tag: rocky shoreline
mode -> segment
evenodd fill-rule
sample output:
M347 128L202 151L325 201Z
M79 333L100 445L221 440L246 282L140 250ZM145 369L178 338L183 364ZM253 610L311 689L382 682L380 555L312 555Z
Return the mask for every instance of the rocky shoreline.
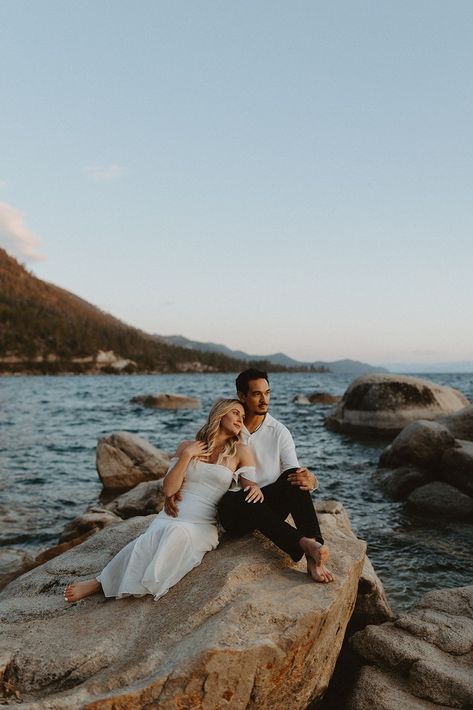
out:
M98 441L96 466L104 489L100 504L94 505L66 526L57 545L32 558L12 556L0 570L7 586L0 595L0 702L33 708L230 708L318 708L325 710L397 709L470 707L473 702L473 587L436 591L424 596L407 614L394 618L382 586L365 553L366 544L355 537L343 505L332 500L315 504L324 534L330 544L335 584L314 586L300 566L291 562L259 534L236 540L221 539L220 547L156 604L149 598L105 601L99 594L68 607L61 595L66 582L95 575L117 550L142 531L163 504L161 481L171 456L131 433L119 432ZM468 404L436 419L410 422L384 451L376 480L391 495L403 495L402 501L432 483L454 487L456 503L462 494L471 501L473 406ZM442 508L429 511L444 514L447 499L443 488ZM465 507L465 520L472 520Z

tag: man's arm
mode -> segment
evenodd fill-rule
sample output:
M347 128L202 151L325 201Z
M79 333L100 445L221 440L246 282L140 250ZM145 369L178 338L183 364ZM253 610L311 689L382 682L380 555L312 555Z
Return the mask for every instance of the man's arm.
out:
M317 477L304 467L300 467L297 457L295 446L292 436L285 426L280 435L280 453L281 471L286 471L289 469L298 469L287 476L292 485L298 485L302 490L311 492L318 487Z

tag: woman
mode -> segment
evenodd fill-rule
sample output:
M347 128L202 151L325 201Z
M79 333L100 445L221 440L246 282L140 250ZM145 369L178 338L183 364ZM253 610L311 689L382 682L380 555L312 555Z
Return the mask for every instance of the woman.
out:
M164 494L169 497L181 489L182 498L178 518L174 518L161 511L143 534L123 548L107 565L96 579L69 584L63 594L66 601L75 602L100 590L108 597L140 596L153 593L155 601L162 596L187 573L200 563L205 553L219 545L216 523L217 503L233 483L247 490L246 502L251 503L261 502L264 498L261 489L245 476L254 477L254 460L250 449L238 440L243 425L244 409L241 403L234 399L222 399L215 403L210 412L206 423L198 432L195 441L184 441L179 445L163 483Z

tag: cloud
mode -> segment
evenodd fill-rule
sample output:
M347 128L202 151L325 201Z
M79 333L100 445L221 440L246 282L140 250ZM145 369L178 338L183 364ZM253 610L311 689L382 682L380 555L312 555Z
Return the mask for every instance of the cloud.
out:
M97 182L102 182L115 180L121 178L128 172L126 168L117 164L111 164L109 165L94 165L83 168L83 172Z
M37 251L41 245L40 239L25 226L21 212L14 207L4 202L0 202L0 245L2 245L13 255L22 259L33 261L41 261L46 258Z
M3 188L7 186L7 181L5 180L0 180L0 188Z

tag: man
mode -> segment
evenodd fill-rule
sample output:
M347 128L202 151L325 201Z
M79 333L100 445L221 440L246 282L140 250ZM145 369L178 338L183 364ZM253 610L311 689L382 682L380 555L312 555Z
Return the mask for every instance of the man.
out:
M296 561L306 556L308 571L314 581L324 583L333 582L333 576L325 566L329 553L322 536L310 494L317 486L316 477L306 468L299 466L293 439L288 429L269 414L270 389L267 373L261 370L250 369L240 373L236 380L237 394L245 409L245 423L241 435L242 441L252 449L256 463L254 481L261 489L264 495L264 502L249 505L245 500L247 493L240 489L231 490L224 495L218 506L220 520L226 532L236 535L244 535L256 529L260 531ZM169 514L177 514L174 501L166 499L166 509ZM290 513L297 528L284 521ZM245 477L251 478L246 472Z

